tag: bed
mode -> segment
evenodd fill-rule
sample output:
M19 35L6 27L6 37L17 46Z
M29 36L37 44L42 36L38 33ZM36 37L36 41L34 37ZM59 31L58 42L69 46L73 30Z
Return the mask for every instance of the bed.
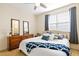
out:
M19 50L20 50L25 54L29 56L66 56L68 55L64 52L59 50L50 49L46 48L36 48L32 49L30 53L27 52L26 47L26 43L31 42L38 42L47 43L51 43L52 45L52 43L65 45L66 47L70 48L69 40L65 38L62 39L64 40L60 40L46 41L41 39L42 36L38 36L40 37L37 37L26 39L21 42L19 46ZM69 53L70 53L70 52L69 51Z

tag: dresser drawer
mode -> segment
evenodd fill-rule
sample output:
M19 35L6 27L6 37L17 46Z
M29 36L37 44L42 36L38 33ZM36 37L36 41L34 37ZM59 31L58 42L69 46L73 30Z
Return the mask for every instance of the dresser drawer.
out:
M27 35L23 36L25 35L20 35L12 36L8 37L8 49L10 50L18 48L21 41L25 39L32 38L34 36L31 34Z
M9 46L10 50L13 49L18 48L21 40L19 39L13 39L9 41Z
M15 49L19 47L19 45L15 43L13 44L11 44L9 48L9 50Z
M23 39L28 39L28 36L23 36L22 39L25 40Z
M9 38L13 39L20 39L22 37L20 36L13 36Z
M10 44L17 44L22 40L20 39L12 39L14 40L10 40Z

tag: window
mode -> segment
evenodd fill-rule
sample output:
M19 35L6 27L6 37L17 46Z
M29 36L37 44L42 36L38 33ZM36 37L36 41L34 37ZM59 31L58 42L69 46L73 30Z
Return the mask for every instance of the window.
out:
M48 22L49 26L48 24L49 27L49 30L56 30L61 31L70 32L70 20L69 11L64 11L66 12L62 12L54 15L49 15Z
M49 23L48 27L49 25L49 30L53 30L51 29L56 30L56 15L50 15L48 18L48 25Z

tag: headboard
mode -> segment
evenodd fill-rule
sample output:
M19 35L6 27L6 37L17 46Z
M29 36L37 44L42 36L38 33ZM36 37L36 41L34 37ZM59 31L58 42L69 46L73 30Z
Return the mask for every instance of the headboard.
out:
M66 38L70 40L70 32L67 32L59 31L51 30L53 31L48 31L53 33L56 34L63 34Z

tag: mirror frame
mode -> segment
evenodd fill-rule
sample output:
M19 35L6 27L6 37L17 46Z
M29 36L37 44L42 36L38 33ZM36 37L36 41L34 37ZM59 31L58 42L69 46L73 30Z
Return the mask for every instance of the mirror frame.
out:
M15 19L11 19L11 35L20 35L20 20ZM13 20L18 21L18 34L14 34L16 33L13 34L13 30L12 31L13 24Z
M27 21L23 21L23 35L25 35L29 34L29 22ZM27 23L28 28L28 32L26 34L24 31L25 27L24 29L24 23Z

